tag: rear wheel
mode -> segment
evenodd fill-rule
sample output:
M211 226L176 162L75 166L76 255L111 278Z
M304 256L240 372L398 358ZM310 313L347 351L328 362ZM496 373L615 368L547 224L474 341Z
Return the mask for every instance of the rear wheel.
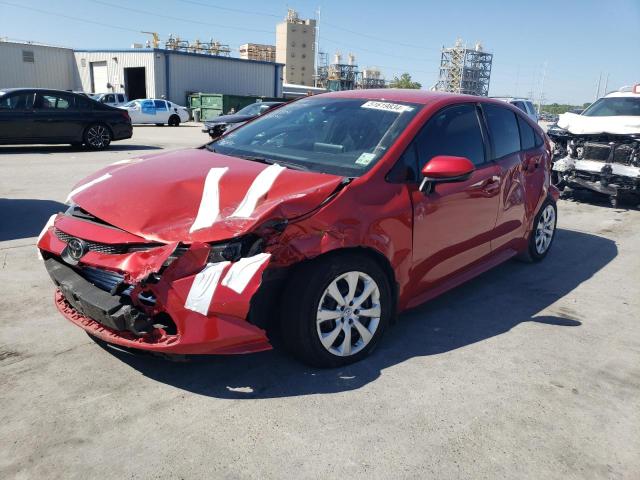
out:
M525 260L531 262L538 262L545 258L555 237L557 218L557 209L554 201L547 199L543 204L540 210L536 216L533 223L534 227L531 232L528 244L528 249L522 257Z
M180 118L179 116L174 114L175 115L171 115L168 121L168 125L171 126L179 126L180 124Z
M111 141L111 132L104 124L92 124L85 130L84 137L84 142L87 147L94 150L99 150L107 148Z
M384 333L392 314L392 294L388 277L375 261L365 256L343 254L325 257L308 263L295 272L290 280L286 291L282 322L282 337L285 345L295 356L304 362L317 367L335 367L359 361L370 353Z

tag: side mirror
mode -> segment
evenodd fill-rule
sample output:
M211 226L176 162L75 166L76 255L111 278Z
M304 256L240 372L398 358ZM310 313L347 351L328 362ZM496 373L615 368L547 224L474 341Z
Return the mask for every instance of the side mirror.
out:
M423 179L419 188L423 193L427 194L431 192L435 184L440 183L449 183L466 181L475 170L475 166L468 158L452 156L441 155L432 158L422 169Z

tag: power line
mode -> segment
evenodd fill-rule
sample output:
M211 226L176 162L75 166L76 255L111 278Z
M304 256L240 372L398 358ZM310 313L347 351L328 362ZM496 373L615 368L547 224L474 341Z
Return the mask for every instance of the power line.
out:
M184 18L161 14L147 10L138 9L124 6L100 0L91 0L92 2L103 5L145 15L151 15L156 17L185 22L192 24L198 24L211 27L234 30L241 30L262 33L273 33L273 31L269 30L256 29L244 27L232 26L199 21L197 20Z
M251 14L259 16L265 16L269 17L282 18L282 15L277 15L272 13L260 12L246 10L217 5L206 3L201 2L193 0L177 0L183 3L186 3L200 6L210 8L251 15Z
M50 11L40 9L33 7L21 5L3 1L0 1L0 4L22 9L36 12L40 13L82 22L120 30L132 32L139 33L139 30L134 29L120 26L118 25L108 24L92 20L85 19Z

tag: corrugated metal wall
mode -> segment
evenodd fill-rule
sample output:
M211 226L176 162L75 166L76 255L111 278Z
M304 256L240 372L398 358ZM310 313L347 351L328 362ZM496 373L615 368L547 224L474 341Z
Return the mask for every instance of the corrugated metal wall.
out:
M145 67L145 80L147 97L153 98L163 93L156 90L155 59L154 52L149 50L142 50L140 51L75 51L75 56L79 78L83 90L87 92L92 92L91 73L91 62L97 62L106 61L107 63L109 82L114 86L113 91L118 92L125 92L124 86L125 82L124 75L124 68L135 67Z
M245 60L224 58L195 54L186 54L175 52L167 52L169 72L169 99L184 106L188 94L192 92L220 93L238 95L253 95L271 97L280 96L282 91L281 64L256 62ZM166 75L164 67L162 75Z
M75 63L73 50L69 49L21 43L0 42L0 88L19 87L32 87L62 89L78 89L75 78ZM23 57L23 51L33 52L33 62L24 62Z

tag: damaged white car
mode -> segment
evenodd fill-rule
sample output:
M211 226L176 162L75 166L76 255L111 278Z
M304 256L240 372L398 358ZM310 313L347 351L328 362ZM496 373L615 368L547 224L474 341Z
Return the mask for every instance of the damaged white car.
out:
M554 143L554 158L552 179L558 188L585 189L597 192L608 196L612 206L616 207L621 196L633 196L635 201L640 201L640 84L633 87L626 87L599 99L580 114L566 113L560 116L557 125L550 127L547 133Z

